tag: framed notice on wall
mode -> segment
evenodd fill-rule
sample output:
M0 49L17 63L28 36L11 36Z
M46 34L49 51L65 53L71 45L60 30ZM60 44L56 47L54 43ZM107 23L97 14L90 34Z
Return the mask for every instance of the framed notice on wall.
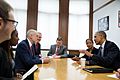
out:
M118 11L118 26L120 29L120 11Z
M104 17L98 20L98 31L104 31L109 30L109 16L105 16L107 17Z

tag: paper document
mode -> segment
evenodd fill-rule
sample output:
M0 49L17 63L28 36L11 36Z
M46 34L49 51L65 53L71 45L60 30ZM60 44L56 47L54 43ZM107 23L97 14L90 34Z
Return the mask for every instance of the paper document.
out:
M80 53L79 57L83 57L85 54L84 53Z
M38 69L38 66L36 65L35 64L32 68L23 75L21 80L23 80L32 73L37 69Z
M47 56L51 59L54 57L52 56Z
M45 79L41 79L44 80L57 80L54 78L47 78Z
M117 74L114 74L110 75L106 75L109 77L118 79L116 75Z

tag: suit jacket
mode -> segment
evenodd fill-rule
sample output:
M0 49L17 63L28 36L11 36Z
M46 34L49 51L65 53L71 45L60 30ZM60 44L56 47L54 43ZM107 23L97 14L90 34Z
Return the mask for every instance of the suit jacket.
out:
M7 54L8 54L0 45L0 80L13 80L12 76L13 78L12 71L13 71L12 68L12 64L9 60L8 62L8 58Z
M35 49L35 55L39 56L41 53L41 44L39 43L35 44L33 46Z
M67 55L69 56L67 57L72 58L76 56L79 57L81 55L79 54L74 54L72 53ZM93 54L97 54L98 53L98 49L97 49L94 47L91 53ZM85 55L81 58L86 58L86 61L90 61L91 59L91 57L89 57L86 55ZM87 49L88 53L90 50L91 49Z
M98 51L99 50L94 47L91 52L92 54L96 54L97 56ZM86 61L88 61L92 60L92 58L87 56L88 55L85 55L81 58L86 58ZM90 49L87 49L88 52L90 52Z
M67 53L67 49L66 46L62 45L62 47L61 45L57 55L60 55L62 57L60 58L64 58L68 57ZM51 47L47 55L49 56L53 56L51 55L55 54L56 50L56 43L55 45L51 45Z
M95 55L95 53L92 57L92 62L91 60L90 64L94 63L100 66L106 67L109 68L115 69L115 70L120 67L120 51L117 45L114 43L110 41L106 41L104 48L103 55L103 56L102 58L99 54Z
M40 58L34 55L33 54L31 50L30 51L30 47L27 39L25 40L24 40L18 44L17 48L16 49L15 62L16 65L15 66L16 71L24 70L28 71L34 64L40 64L43 62L39 59Z

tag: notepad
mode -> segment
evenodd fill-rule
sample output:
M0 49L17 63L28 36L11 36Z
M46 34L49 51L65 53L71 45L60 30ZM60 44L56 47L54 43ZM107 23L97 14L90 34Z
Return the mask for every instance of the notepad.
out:
M105 68L84 68L83 70L87 71L91 73L113 73L113 69Z
M34 65L32 68L23 75L21 80L23 80L32 73L39 68L38 67L37 65Z

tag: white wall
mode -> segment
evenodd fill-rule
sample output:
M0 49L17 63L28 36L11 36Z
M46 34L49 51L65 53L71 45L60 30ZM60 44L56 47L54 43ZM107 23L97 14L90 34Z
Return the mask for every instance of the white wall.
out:
M95 10L106 3L110 1L111 0L93 0L94 2L93 1L94 6L93 4L93 10Z
M93 32L93 36L95 32L98 31L98 19L100 19L104 17L109 16L109 30L105 31L107 34L107 39L112 41L116 43L120 49L120 36L119 38L120 32L120 28L118 28L118 11L120 11L120 0L115 0L117 1L114 1L103 8L97 11L93 14L93 29L94 27ZM107 2L111 0L94 0L94 10L97 9L100 4L101 2L101 4L105 4Z

